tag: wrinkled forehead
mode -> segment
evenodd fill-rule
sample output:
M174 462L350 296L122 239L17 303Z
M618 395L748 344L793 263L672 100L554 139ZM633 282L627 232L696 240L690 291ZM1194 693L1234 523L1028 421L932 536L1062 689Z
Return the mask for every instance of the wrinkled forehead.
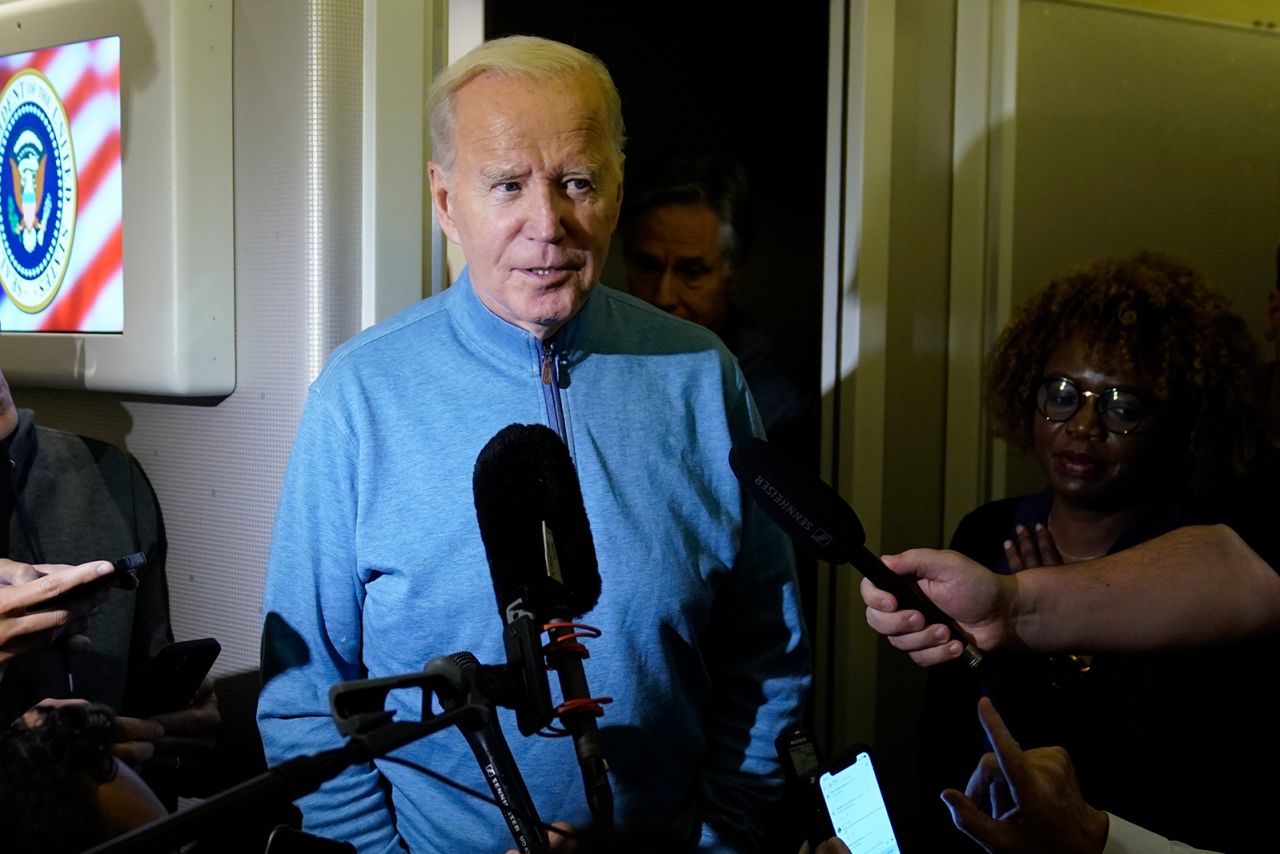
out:
M487 71L469 80L454 93L454 103L457 143L499 156L504 152L533 148L550 147L576 152L593 160L600 169L620 167L619 157L613 149L605 101L598 82L588 75L559 75L532 77Z

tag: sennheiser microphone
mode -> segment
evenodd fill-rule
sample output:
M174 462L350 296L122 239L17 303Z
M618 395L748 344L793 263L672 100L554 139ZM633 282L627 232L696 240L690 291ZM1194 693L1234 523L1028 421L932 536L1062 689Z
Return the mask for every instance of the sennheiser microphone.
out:
M921 594L906 580L889 569L865 546L865 530L853 509L828 485L819 478L802 474L789 465L766 441L752 437L735 444L730 453L729 462L740 483L793 541L814 557L835 564L849 563L878 587L894 595L900 608L919 610L928 622L946 625L954 637L964 639L954 621ZM982 662L982 653L967 641L960 658L967 667L976 667Z
M560 719L573 737L589 807L598 828L612 827L613 801L606 762L595 718L600 714L599 704L592 700L580 659L587 655L568 622L592 609L599 598L601 583L593 542L577 475L563 440L546 426L512 424L497 433L479 453L474 471L473 486L478 521L488 560L498 609L509 629L529 620L539 627L550 624L548 662L558 673L564 702L559 711Z
M525 854L542 854L548 850L548 838L529 792L504 736L495 711L485 720L458 724L479 764L494 797L502 806L503 815L519 851ZM429 662L427 669L450 673L449 682L455 686L453 694L436 690L442 706L446 711L463 702L473 689L480 664L471 652L463 651Z

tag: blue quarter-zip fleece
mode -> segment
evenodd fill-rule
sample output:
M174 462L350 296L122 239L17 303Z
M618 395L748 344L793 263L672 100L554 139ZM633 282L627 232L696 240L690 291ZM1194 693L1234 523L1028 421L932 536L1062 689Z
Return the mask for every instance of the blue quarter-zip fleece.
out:
M567 440L580 477L602 578L601 600L583 620L603 630L583 665L593 694L614 697L600 723L611 768L618 826L675 828L708 850L731 848L759 819L761 804L780 782L773 738L797 722L809 684L809 663L789 543L740 490L726 460L733 441L761 430L737 363L712 334L619 292L597 286L580 311L555 337L555 381ZM257 715L271 764L341 743L329 715L327 691L334 682L418 671L433 657L467 649L483 663L503 662L502 629L472 500L472 472L478 452L497 431L511 423L553 424L537 339L493 314L479 301L465 272L453 287L354 337L335 352L309 392L280 497L265 593L264 682ZM353 841L364 851L504 851L513 844L497 808L464 796L401 764L379 759L375 767L354 768L301 801L307 831ZM501 724L542 818L586 826L590 821L571 739L522 738L512 714L502 709ZM393 754L485 791L484 779L460 732L435 733ZM418 719L418 696L392 694L398 719Z

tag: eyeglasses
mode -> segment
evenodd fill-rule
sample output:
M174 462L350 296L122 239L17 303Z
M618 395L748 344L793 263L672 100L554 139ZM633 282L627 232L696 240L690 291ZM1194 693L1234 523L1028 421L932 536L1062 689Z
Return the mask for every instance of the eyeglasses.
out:
M1068 421L1074 417L1088 397L1095 398L1095 408L1102 426L1109 432L1123 435L1133 432L1142 422L1151 407L1135 392L1115 387L1099 392L1083 390L1066 377L1051 377L1042 380L1037 388L1035 401L1037 410L1046 420L1058 423Z

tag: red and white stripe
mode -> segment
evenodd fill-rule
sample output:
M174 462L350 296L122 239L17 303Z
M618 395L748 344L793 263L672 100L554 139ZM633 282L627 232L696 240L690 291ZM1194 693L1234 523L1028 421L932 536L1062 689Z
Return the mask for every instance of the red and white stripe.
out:
M18 70L36 68L48 78L65 105L70 124L78 178L76 222L71 254L61 288L52 302L35 316L20 311L6 296L0 306L0 329L57 332L123 332L122 195L119 39L108 38L0 58L0 80L7 82Z

